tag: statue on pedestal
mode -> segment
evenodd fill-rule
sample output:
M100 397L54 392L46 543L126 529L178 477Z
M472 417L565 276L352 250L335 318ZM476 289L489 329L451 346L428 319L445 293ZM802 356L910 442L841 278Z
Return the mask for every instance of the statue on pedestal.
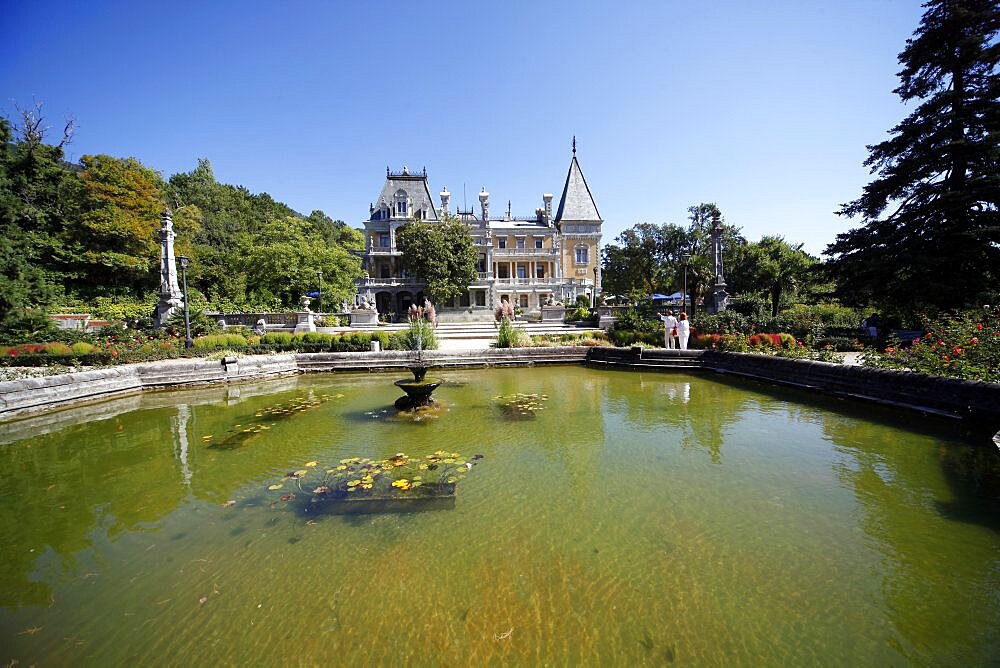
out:
M183 294L178 283L176 261L174 255L174 243L175 235L172 225L172 215L169 209L165 209L161 215L161 227L159 234L161 241L161 250L160 265L161 281L159 291L159 301L154 312L154 327L163 327L172 315L179 309L183 308Z

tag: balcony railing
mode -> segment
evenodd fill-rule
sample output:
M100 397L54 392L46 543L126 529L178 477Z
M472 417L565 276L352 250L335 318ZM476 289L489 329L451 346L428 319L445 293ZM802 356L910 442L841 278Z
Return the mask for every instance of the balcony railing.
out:
M558 249L548 248L504 248L506 249L495 248L493 251L494 258L501 257L540 257L549 258L558 257L559 253Z
M390 247L373 246L368 249L368 253L373 254L385 255L390 254L397 252L396 250Z
M426 283L421 280L412 278L394 277L386 278L363 278L358 281L358 285L363 288L366 287L401 287L422 286Z

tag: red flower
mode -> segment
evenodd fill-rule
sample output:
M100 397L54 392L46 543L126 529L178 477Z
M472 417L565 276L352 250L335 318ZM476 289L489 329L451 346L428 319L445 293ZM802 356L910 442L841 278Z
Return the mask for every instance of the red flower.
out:
M895 350L894 348L890 346L891 347L887 347L885 351L886 353L891 355L892 354L896 351Z
M913 344L919 344L921 340L919 336L912 341Z
M111 350L111 356L113 357L117 357L118 353L116 350Z
M977 331L978 330L982 330L984 326L983 325L982 323L978 323L976 326Z
M946 345L944 341L939 340L938 343L938 345L943 347Z
M962 352L962 348L955 346L957 347L953 348L952 353L956 355L960 355L963 351Z
M11 357L16 357L17 355L17 350L12 348L8 351L8 355Z
M977 337L973 337L971 340L972 345L973 344L977 344L978 343L978 339Z
M949 360L952 358L948 355L944 355L943 359L948 360Z

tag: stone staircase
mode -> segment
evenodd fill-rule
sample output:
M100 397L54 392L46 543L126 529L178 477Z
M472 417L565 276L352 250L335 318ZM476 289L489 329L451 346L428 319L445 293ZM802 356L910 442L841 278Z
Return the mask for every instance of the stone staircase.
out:
M455 340L480 341L491 341L495 339L497 334L497 327L491 321L472 321L468 322L439 322L436 331L439 341ZM571 325L573 324L514 321L514 327L523 331L530 336L541 335L583 334L601 332L600 328ZM404 323L381 326L380 330L392 332L405 330L408 326Z

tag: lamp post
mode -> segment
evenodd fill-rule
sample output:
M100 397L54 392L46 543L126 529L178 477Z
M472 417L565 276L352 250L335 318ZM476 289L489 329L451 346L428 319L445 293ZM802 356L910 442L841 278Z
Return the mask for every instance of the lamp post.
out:
M681 258L684 268L684 276L682 300L682 310L687 314L687 308L688 286L687 280L688 274L688 268L691 257L691 253L682 253ZM688 314L689 318L694 313ZM692 308L693 306L693 299L692 301Z
M323 275L322 271L317 271L317 275L319 283L318 298L319 306L316 312L322 312L323 305L322 300L322 296L323 282L322 284Z
M191 348L193 345L193 340L191 335L188 292L186 282L186 268L188 267L189 257L182 255L178 257L182 272L184 307L184 315L186 335L185 344L185 348Z
M597 308L598 279L599 267L595 266L593 269L594 277L594 284L592 296L592 308Z

